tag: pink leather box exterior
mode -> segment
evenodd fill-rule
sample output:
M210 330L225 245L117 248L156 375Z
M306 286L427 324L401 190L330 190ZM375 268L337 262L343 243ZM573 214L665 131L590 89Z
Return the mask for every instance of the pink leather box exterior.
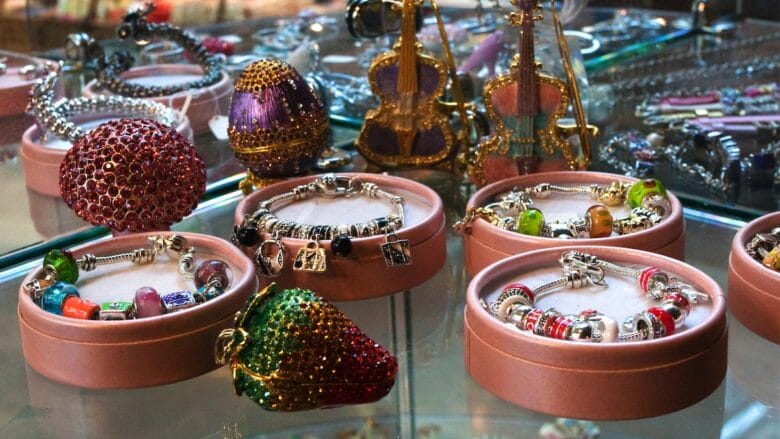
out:
M757 233L768 232L775 227L780 226L780 212L775 212L756 219L738 231L733 240L729 260L728 291L730 308L734 316L750 330L775 343L780 343L780 272L769 269L750 257L745 250L745 244Z
M67 151L63 149L50 148L41 143L41 129L36 125L31 125L22 136L22 143L20 153L27 187L39 193L56 197L60 197L59 182L59 167ZM126 116L110 114L85 115L73 118L76 123L86 123L91 120L118 119ZM193 135L188 119L185 116L176 129L181 134L191 140Z
M209 130L208 122L215 115L228 113L233 87L232 82L227 72L223 71L218 82L208 87L192 90L192 98L186 113L195 134L202 134ZM189 75L202 76L203 72L201 66L182 64L162 64L134 67L122 75L123 79L128 80L136 78L173 76L180 75ZM156 102L181 110L185 102L189 91L185 91L174 95L148 98ZM106 92L99 90L94 79L85 86L83 94L89 97Z
M404 178L375 174L347 173L336 176L359 177L365 181L374 183L383 189L392 193L399 191L413 194L423 202L427 209L422 220L413 224L407 224L395 233L399 238L409 240L412 265L388 267L380 253L380 245L385 242L385 235L352 239L353 247L349 257L328 257L326 273L313 273L293 270L292 265L299 249L306 245L306 240L287 238L281 238L286 250L285 268L279 277L269 278L259 275L262 286L272 281L285 288L297 287L310 289L331 300L338 301L358 300L394 294L419 285L435 275L444 264L446 257L446 232L442 201L434 191L426 186ZM238 204L235 214L235 224L240 224L245 215L253 213L259 202L289 191L294 187L315 180L315 175L285 181L257 190L245 198ZM331 255L330 241L322 240L319 245L325 248L326 254ZM246 255L253 255L256 248L249 248ZM266 233L262 239L270 237Z
M125 321L78 320L49 313L37 306L21 287L19 293L18 316L23 352L26 360L34 370L50 379L70 385L91 388L133 388L161 385L194 377L215 369L214 348L217 336L221 330L232 326L235 312L239 310L249 296L257 290L257 282L252 264L239 250L224 240L200 234L180 233L199 251L215 254L230 265L233 272L233 284L224 294L212 300L189 309L166 315ZM110 254L146 246L146 234L133 234L97 242L73 250L77 258L85 253ZM39 269L27 275L25 283L37 275ZM171 275L179 276L175 271Z
M602 246L579 246L537 250L505 259L488 267L477 275L468 286L464 319L465 361L467 370L477 383L493 394L509 402L531 410L562 417L601 420L635 419L662 415L687 407L706 397L718 387L725 376L727 360L727 332L725 298L717 283L699 270L671 258L637 250ZM485 292L518 273L540 267L555 265L560 254L567 249L576 249L614 262L641 265L651 265L684 278L698 289L709 293L712 300L711 314L696 326L658 340L624 343L579 343L536 336L509 326L499 321L480 306L479 299Z
M464 235L465 266L468 272L472 276L492 263L512 255L539 249L575 244L573 241L524 235L493 226L481 218L477 218L472 224L470 233ZM605 238L577 239L576 245L598 245L640 249L684 260L685 256L685 226L681 202L671 193L672 214L661 223L647 230L630 234ZM500 181L484 187L474 194L468 201L467 208L484 205L492 201L497 194L509 191L516 187L524 188L543 183L566 185L608 184L614 181L637 181L632 178L613 174L593 172L556 172L531 174ZM572 212L572 216L583 214L585 212Z

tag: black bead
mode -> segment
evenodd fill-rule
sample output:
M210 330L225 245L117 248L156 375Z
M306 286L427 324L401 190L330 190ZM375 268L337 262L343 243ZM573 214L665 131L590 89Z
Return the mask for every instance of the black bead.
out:
M258 230L255 226L248 225L239 227L236 232L236 236L240 244L251 247L259 243L260 237Z
M335 237L331 242L331 248L334 254L340 256L345 257L349 255L352 249L352 243L350 237L347 235L343 234Z

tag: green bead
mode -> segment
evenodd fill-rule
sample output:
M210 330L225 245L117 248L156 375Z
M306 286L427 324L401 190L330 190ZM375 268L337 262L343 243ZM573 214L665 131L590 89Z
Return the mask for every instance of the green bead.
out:
M52 250L44 257L43 262L44 266L52 266L55 270L57 274L57 280L72 284L75 284L79 276L79 270L77 262L68 251Z
M645 179L647 180L642 180L635 183L629 188L627 195L627 202L630 208L634 208L641 207L643 200L649 195L654 194L658 194L665 198L668 196L665 188L661 182L655 179Z
M517 231L523 234L535 236L540 236L544 222L544 218L543 214L539 209L531 208L519 213L517 224Z

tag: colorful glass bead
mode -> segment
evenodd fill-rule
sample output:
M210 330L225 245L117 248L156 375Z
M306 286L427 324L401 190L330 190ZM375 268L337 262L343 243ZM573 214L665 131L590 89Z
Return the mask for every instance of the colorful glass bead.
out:
M41 306L44 310L57 315L62 315L63 305L64 302L68 297L73 296L79 297L78 289L74 285L59 280L46 290L41 298Z
M136 314L138 318L143 318L163 315L165 310L163 306L161 297L155 289L147 286L148 287L142 287L136 290L133 302L136 310Z
M79 270L78 265L75 259L69 251L55 250L50 250L43 260L43 265L53 267L57 274L57 280L72 284L73 284L78 280L79 274Z
M532 207L521 212L518 217L517 226L517 231L520 233L533 236L540 236L544 225L544 214L539 210Z
M335 255L345 257L349 255L352 249L352 243L350 237L347 235L337 235L331 242L331 249Z
M62 316L85 320L94 320L98 318L100 306L95 303L77 296L69 296L63 301L62 312Z
M762 262L766 267L776 270L780 270L780 246L776 246L776 247L769 251L763 259Z
M236 317L236 327L221 334L220 339L227 338L224 348L225 361L229 360L234 379L234 389L238 395L244 393L264 409L278 411L293 411L374 402L385 396L393 387L397 371L397 361L388 351L370 338L334 306L311 291L302 289L277 290L274 283L250 298Z
M652 307L647 310L647 312L655 316L663 325L665 329L664 337L673 334L675 330L675 324L673 316L671 315L661 307Z
M99 314L99 320L127 320L135 318L135 310L133 302L116 301L114 302L106 302L101 304Z
M638 277L638 283L642 291L651 295L661 293L657 289L659 285L664 285L668 283L669 279L667 275L659 269L655 267L645 267L640 273Z
M627 193L627 204L632 208L642 207L643 200L648 196L652 194L657 194L663 197L667 197L666 189L660 181L655 179L646 179L634 183L629 189Z
M528 306L532 306L535 300L535 296L532 290L526 285L519 283L511 283L503 288L497 300L498 303L502 303L511 296L519 296L523 298L521 302Z
M197 288L199 288L211 282L218 282L222 288L227 288L230 283L230 278L229 274L230 270L229 266L224 262L220 260L207 260L200 264L195 271L194 281Z
M689 299L685 295L678 293L669 293L664 296L663 299L664 302L670 302L684 310L686 314L689 313L691 308Z
M223 294L225 289L215 285L209 285L207 284L197 289L195 294L196 300L201 301L206 301L211 300Z
M178 311L193 307L197 305L197 301L192 292L185 290L184 291L174 292L163 295L161 299L167 313L175 312Z
M589 235L590 238L601 238L611 236L613 229L613 218L611 213L607 207L600 204L591 206L587 209L586 214L587 219L590 226Z

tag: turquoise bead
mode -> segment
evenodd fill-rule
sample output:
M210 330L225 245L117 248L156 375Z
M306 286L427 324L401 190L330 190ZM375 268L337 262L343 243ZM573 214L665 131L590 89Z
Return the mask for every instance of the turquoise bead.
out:
M57 315L62 315L62 305L66 298L73 296L79 297L78 289L73 285L69 283L58 281L47 289L45 291L41 299L41 306L44 310Z
M197 289L197 293L207 301L216 298L224 293L224 289L218 286L212 285L203 285Z
M635 183L630 187L627 193L627 202L630 208L634 208L641 207L644 199L651 194L657 194L664 198L667 198L667 192L663 184L659 180L653 179L645 179L647 180L642 180Z
M76 261L68 251L52 250L44 257L43 262L44 266L52 266L57 273L57 280L73 284L76 282L79 276L79 269Z
M530 208L520 213L517 223L517 231L523 234L535 236L540 236L544 223L544 218L543 213L539 210L534 208Z

